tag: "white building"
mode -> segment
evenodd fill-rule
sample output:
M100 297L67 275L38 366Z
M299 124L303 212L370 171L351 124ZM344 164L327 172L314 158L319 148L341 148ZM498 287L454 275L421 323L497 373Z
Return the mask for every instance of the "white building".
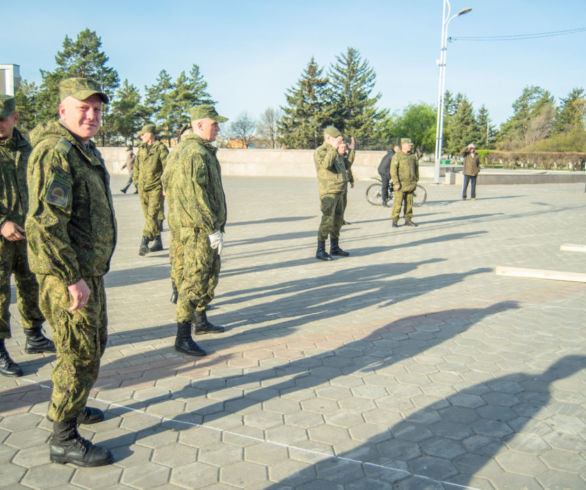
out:
M15 64L0 64L0 95L14 95L21 81L20 72L20 66Z

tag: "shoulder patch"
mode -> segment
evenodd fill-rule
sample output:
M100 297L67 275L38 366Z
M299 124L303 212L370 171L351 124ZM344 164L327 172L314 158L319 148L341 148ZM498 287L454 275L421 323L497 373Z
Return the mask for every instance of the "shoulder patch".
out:
M48 203L63 209L65 209L70 205L72 194L72 184L66 175L61 175L61 173L66 174L58 169L53 169L56 170L53 172L45 194L43 200Z
M68 154L72 146L72 145L69 141L64 138L60 138L54 148L58 151L66 155Z

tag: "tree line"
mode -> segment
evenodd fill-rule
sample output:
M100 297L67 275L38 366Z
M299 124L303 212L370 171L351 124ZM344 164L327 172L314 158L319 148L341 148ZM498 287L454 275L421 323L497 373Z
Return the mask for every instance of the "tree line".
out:
M317 147L323 140L322 129L331 123L348 135L353 135L361 149L387 149L397 137L412 137L418 155L434 152L436 127L436 107L426 103L411 104L399 112L377 107L382 95L375 90L376 72L357 50L350 46L325 69L311 58L295 84L285 91L285 104L278 108L267 108L257 120L244 112L224 128L222 133L245 148L253 142L259 147L305 149ZM103 125L99 135L101 145L133 144L140 128L147 122L156 123L160 136L169 143L178 139L189 122L188 108L197 104L215 104L198 65L194 64L175 79L165 70L161 70L153 84L144 88L143 93L127 79L120 81L117 71L108 65L109 57L103 52L101 40L95 32L85 28L74 40L67 36L55 58L56 68L52 71L41 70L42 84L23 81L15 94L21 130L28 131L41 122L55 118L58 109L58 82L69 77L89 77L95 79L111 97L111 103L104 108ZM513 115L497 129L492 123L487 109L482 105L477 111L465 95L445 92L444 154L458 155L462 147L473 141L478 148L512 151L586 151L586 94L583 88L575 88L558 103L549 91L537 86L528 86L513 104Z

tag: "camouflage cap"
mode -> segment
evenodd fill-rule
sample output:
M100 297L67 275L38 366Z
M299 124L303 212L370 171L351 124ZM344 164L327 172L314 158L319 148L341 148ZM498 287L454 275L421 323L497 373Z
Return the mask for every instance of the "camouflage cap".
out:
M412 145L413 143L411 139L412 138L401 138L400 143L403 144L410 144Z
M195 121L208 118L213 120L218 123L227 121L228 118L219 115L216 110L212 105L199 105L191 108L190 111L190 116L192 121Z
M156 128L155 124L149 123L148 123L143 126L143 127L139 132L138 134L141 135L148 133L156 134Z
M338 129L333 126L329 126L324 129L324 135L327 135L334 138L338 138L338 137L342 136L342 134Z
M87 78L69 78L61 81L59 85L59 97L62 102L66 97L70 96L78 100L84 100L93 95L98 95L104 103L108 103L110 98L104 93L96 82Z
M0 118L6 118L15 112L16 112L15 97L6 95L0 95Z

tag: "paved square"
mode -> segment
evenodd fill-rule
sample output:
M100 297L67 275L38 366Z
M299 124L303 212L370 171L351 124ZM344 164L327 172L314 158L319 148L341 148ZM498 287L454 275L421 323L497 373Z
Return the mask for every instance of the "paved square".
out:
M0 377L0 488L108 488L319 489L586 488L585 352L586 284L497 276L494 270L499 265L586 273L586 254L560 251L563 243L586 244L586 195L583 184L483 186L480 179L477 201L461 201L459 187L427 185L429 202L414 211L417 228L390 227L390 209L370 206L365 199L366 181L349 191L349 202L340 243L352 256L325 263L314 259L319 218L317 185L314 179L225 177L229 213L222 272L210 320L227 328L226 334L197 337L210 355L199 360L176 353L172 347L175 333L174 308L169 302L168 230L163 233L165 251L141 257L137 255L143 221L137 196L120 194L125 177L112 178L120 237L107 282L110 341L90 403L107 411L106 422L81 428L82 435L113 450L116 461L111 467L83 469L49 463L47 442L52 427L46 419L53 355L36 356L24 354L24 337L13 300L12 338L6 348L26 372L23 378Z

